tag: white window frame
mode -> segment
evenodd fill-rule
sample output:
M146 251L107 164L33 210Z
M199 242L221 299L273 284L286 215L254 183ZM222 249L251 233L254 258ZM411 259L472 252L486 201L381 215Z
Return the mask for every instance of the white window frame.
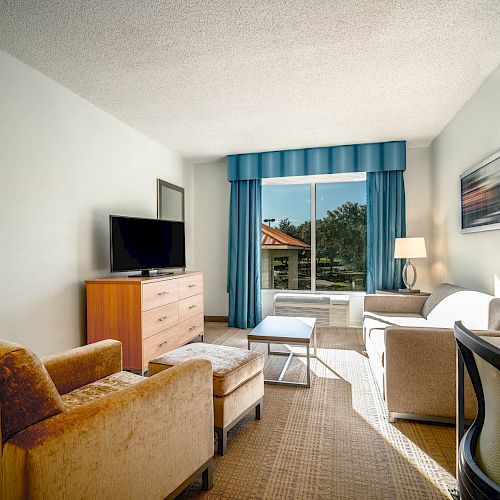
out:
M287 185L296 184L305 185L310 184L311 206L311 243L311 286L310 290L299 290L279 289L261 288L262 291L306 293L354 293L351 291L347 292L316 290L316 257L317 253L316 244L316 186L320 183L347 182L366 182L366 173L362 172L356 173L330 174L313 176L300 176L273 178L262 179L262 186L277 185Z

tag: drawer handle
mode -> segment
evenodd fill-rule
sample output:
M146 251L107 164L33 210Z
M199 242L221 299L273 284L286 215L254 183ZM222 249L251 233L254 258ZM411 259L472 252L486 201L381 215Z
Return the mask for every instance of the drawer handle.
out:
M162 317L161 317L157 320L161 322L163 321L166 321L168 318L168 316L164 316Z
M193 305L189 306L189 310L190 309L196 308L196 305Z
M198 286L195 284L191 284L187 286L190 288L192 288Z
M196 325L195 325L191 327L190 326L189 331L195 330L195 329L199 327Z
M161 292L159 292L158 295L161 296L167 295L171 292L165 291Z
M161 347L166 347L169 343L170 342L166 341L162 343L158 346Z

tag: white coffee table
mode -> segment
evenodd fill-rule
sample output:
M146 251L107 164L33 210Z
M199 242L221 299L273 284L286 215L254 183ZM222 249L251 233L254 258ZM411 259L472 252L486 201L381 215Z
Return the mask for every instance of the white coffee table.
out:
M278 379L265 379L264 382L268 384L304 387L309 388L311 384L310 351L311 343L313 343L314 357L317 355L317 350L315 330L316 318L298 317L268 316L247 335L248 343L248 349L251 350L251 343L264 343L268 345L268 355L279 355L288 357ZM291 381L285 381L283 379L294 355L307 358L307 383ZM291 352L272 351L270 346L273 344L305 346L306 350L306 354L295 354Z

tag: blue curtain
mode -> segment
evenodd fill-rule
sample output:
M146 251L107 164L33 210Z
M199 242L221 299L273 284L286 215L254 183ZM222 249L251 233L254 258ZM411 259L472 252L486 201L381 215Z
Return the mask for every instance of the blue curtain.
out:
M227 290L229 294L229 306L228 325L232 327L245 328L251 328L257 325L261 320L261 284L260 275L261 243L261 184L260 180L244 180L231 182L231 190L229 220L228 267L228 277Z
M406 141L393 141L387 142L313 148L233 155L228 156L228 181L257 179L278 177L328 174L352 172L369 172L405 170L406 166Z
M367 266L366 289L367 293L374 293L376 289L399 289L402 285L402 259L394 259L394 250L395 238L406 236L405 196L403 171L367 172Z

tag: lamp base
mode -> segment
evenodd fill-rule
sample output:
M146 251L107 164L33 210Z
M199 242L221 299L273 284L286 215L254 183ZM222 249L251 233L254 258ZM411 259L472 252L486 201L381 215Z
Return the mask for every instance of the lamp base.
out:
M413 290L413 286L416 284L417 274L416 269L410 259L407 260L403 268L402 274L403 282L406 287L406 291L407 289L409 294L412 291L417 292L417 290ZM413 276L410 282L409 275L409 270L411 270ZM400 288L400 292L402 291Z
M418 289L412 289L405 288L397 290L399 291L397 292L401 293L410 294L416 293L420 293L420 290Z

